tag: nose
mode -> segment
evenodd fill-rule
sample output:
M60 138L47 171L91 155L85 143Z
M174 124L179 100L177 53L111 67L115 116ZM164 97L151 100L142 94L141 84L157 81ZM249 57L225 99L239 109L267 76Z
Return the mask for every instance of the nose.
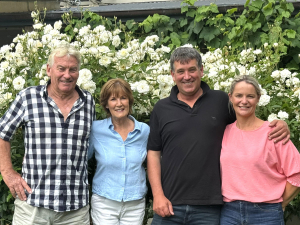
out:
M184 74L184 79L186 80L190 79L190 76L188 71L185 71Z
M244 96L241 101L243 104L247 104L247 98Z
M117 106L121 106L122 104L121 99L119 98L117 98Z

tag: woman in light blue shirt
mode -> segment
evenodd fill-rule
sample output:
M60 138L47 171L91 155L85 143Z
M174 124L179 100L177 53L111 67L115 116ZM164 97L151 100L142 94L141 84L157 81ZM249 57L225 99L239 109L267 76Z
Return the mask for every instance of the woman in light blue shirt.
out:
M91 207L91 214L94 225L108 225L112 224L129 225L142 225L145 209L145 195L147 191L145 170L142 165L146 157L147 153L146 146L149 133L149 126L136 120L130 114L132 113L133 97L130 85L125 81L119 78L109 80L102 88L100 95L100 103L109 116L107 119L94 121L92 125L88 155L90 159L94 153L97 163L95 175L93 179Z

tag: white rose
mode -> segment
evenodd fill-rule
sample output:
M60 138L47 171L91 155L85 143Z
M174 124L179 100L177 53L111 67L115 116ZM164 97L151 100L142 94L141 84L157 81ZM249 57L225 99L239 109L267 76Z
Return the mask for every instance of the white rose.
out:
M266 106L270 101L270 96L268 95L261 95L258 105L261 106Z
M58 22L57 20L54 24L54 29L59 30L60 30L62 26L62 22L60 19Z
M25 80L24 81L23 77L20 76L16 77L13 81L13 85L16 91L17 90L22 90L24 88Z
M43 24L39 23L36 24L35 25L34 23L33 28L38 30L42 28L43 26Z
M279 118L283 120L288 119L289 116L288 113L285 112L280 110L277 115L278 117Z
M268 121L271 122L274 120L278 120L278 118L276 114L273 113L268 116Z

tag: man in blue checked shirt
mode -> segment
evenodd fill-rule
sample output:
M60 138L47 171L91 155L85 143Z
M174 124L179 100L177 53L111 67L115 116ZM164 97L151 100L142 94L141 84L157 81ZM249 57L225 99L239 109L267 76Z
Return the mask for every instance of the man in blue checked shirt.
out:
M6 184L15 198L15 212L13 218L13 225L67 224L77 225L89 225L89 200L87 170L87 150L91 124L95 116L94 103L91 94L79 88L76 84L79 75L80 63L80 52L68 45L61 45L50 53L47 66L47 75L51 78L47 84L28 88L20 92L8 110L0 120L0 171ZM13 168L10 155L10 140L20 125L24 128L25 154L22 169L22 178Z

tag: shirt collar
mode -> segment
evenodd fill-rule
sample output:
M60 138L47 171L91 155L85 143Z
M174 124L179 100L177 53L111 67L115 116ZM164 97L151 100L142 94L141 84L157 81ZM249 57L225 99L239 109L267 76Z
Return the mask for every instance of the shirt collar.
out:
M176 84L175 86L173 86L171 90L170 97L171 100L176 102L178 101L178 97L177 96L179 92L179 90ZM201 82L200 87L202 88L203 92L203 93L199 98L206 94L210 89L209 85L206 82L202 81Z
M40 92L40 94L41 96L46 99L48 98L48 94L47 89L48 85L50 85L51 81L50 79L44 86L43 84ZM78 93L81 100L84 101L86 100L87 96L85 92L80 89L81 88L77 85L76 84L75 89Z
M129 115L128 114L129 119L131 119L134 123L134 130L132 131L139 130L140 132L141 128L141 124L139 123L138 122L133 116ZM113 129L114 127L114 125L113 125L111 117L107 118L108 120L108 127L109 129Z

